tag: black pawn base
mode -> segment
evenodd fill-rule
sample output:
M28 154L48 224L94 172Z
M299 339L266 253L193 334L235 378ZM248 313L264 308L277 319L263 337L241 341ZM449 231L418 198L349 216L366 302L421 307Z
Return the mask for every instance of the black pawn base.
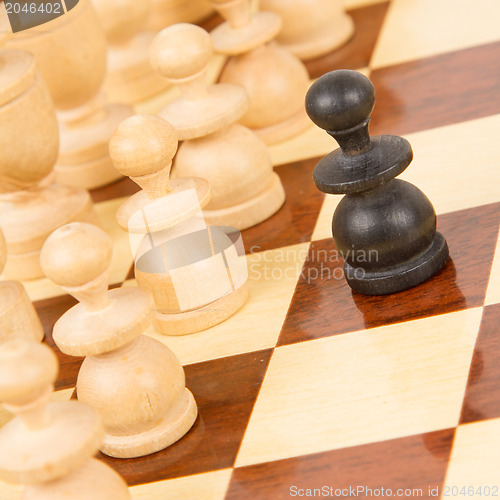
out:
M382 295L396 293L411 288L420 284L430 278L442 268L448 259L449 255L449 251L445 238L437 231L432 243L428 250L415 258L393 267L375 271L368 272L359 267L355 268L345 262L344 270L347 281L350 287L357 292L369 295Z

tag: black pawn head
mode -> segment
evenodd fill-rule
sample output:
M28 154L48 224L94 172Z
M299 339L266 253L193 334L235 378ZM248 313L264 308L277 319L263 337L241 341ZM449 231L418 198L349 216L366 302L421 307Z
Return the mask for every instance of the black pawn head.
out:
M375 101L375 89L371 81L361 73L350 70L336 70L321 76L311 87L306 96L306 111L313 122L319 127L327 131L338 140L344 131L359 127L366 128L370 116L373 110ZM342 147L344 141L339 141ZM367 134L364 139L369 140Z

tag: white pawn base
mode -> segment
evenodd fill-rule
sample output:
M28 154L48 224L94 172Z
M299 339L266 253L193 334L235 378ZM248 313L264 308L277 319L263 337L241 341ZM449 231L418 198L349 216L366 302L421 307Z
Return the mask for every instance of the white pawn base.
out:
M148 455L156 452L168 447L177 441L186 434L195 422L197 415L197 406L191 392L185 388L184 393L177 407L170 412L167 417L152 429L135 435L117 436L105 433L103 443L100 449L104 454L117 458L133 458Z
M308 128L312 126L312 122L308 117L304 108L299 110L298 112L286 120L271 126L258 129L251 129L265 144L270 145L289 139L301 133Z
M306 61L317 58L330 52L344 45L351 37L354 31L354 24L350 16L346 14L340 19L334 30L329 24L322 30L316 31L313 38L296 43L288 44L280 42L280 45L287 49L302 60Z
M202 331L212 327L224 321L238 311L246 301L248 297L248 287L245 282L241 287L217 300L205 306L198 309L181 313L168 314L164 313L156 312L153 319L153 325L158 332L168 336L180 336Z
M80 187L86 189L95 189L115 182L123 177L114 167L108 155L103 157L89 162L73 165L56 164L55 169L57 182L63 185L74 187Z
M23 500L69 500L86 500L90 499L95 500L130 500L130 496L127 485L123 479L110 467L96 459L92 458L81 467L67 476L60 479L34 486L25 487Z
M209 210L205 209L203 213L205 220L209 226L226 226L233 227L239 230L243 230L256 225L262 222L270 217L280 209L285 200L285 193L279 177L275 172L272 172L269 183L265 189L256 196L242 203L230 207L217 210Z

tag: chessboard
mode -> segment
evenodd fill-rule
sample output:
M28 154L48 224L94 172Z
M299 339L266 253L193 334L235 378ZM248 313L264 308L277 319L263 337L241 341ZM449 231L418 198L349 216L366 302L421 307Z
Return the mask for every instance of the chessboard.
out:
M376 103L370 133L404 135L414 147L414 161L401 177L417 185L431 199L438 214L438 229L448 240L451 257L443 269L430 280L408 291L386 296L365 296L351 291L343 277L342 262L331 237L331 216L341 197L318 192L311 175L318 158L336 148L335 140L314 126L296 138L271 147L272 158L286 190L287 202L273 218L242 233L248 260L250 295L247 304L231 318L209 330L183 337L164 337L151 330L146 332L172 349L184 365L187 387L193 392L199 408L198 420L187 435L168 449L143 458L120 460L99 455L126 479L133 499L274 500L296 497L491 497L500 495L500 146L500 4L495 0L402 0L382 1L348 0L347 5L356 27L355 35L344 47L307 64L312 79L337 68L357 69L368 75L376 87ZM53 399L71 399L81 359L63 355L50 338L53 324L75 301L47 279L24 283L44 325L46 342L59 354L60 370ZM138 189L129 179L92 192L101 225L114 239L112 286L135 286L129 236L117 227L114 216L122 201ZM20 499L21 488L1 483L0 500ZM137 108L151 111L154 103L148 102ZM10 418L1 410L0 424Z

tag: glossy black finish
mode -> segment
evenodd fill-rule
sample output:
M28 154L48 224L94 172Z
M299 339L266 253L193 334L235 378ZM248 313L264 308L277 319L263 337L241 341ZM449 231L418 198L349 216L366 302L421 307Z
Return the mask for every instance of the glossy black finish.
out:
M394 178L407 168L413 157L411 146L405 139L395 136L381 136L371 139L368 132L370 116L374 106L375 90L369 79L360 73L349 70L339 70L325 74L314 83L306 96L306 110L312 120L336 139L341 147L319 161L312 175L319 191L335 194L345 193L334 214L332 228L336 246L345 261L345 276L352 289L365 294L379 295L397 292L416 286L429 278L442 268L450 255L444 237L436 231L436 215L431 202L418 188L407 182Z
M318 162L313 174L316 185L320 191L331 194L346 194L362 192L376 187L383 182L389 181L404 171L410 163L413 157L413 153L410 144L405 139L395 136L378 136L371 140L369 149L354 155L346 155L342 149L337 149ZM338 132L335 137L338 141Z
M373 110L375 101L375 94L373 85L369 79L360 73L350 70L337 70L324 74L312 85L311 90L306 98L306 110L310 117L321 128L332 131L340 131L352 128L360 124L370 116ZM332 92L333 87L336 91Z
M431 203L419 189L407 182L395 178L394 181L383 184L374 189L344 197L339 204L334 214L333 225L337 249L341 252L346 262L355 268L372 249L376 249L376 258L372 258L371 265L374 270L396 265L421 253L431 245L436 229L436 216Z

